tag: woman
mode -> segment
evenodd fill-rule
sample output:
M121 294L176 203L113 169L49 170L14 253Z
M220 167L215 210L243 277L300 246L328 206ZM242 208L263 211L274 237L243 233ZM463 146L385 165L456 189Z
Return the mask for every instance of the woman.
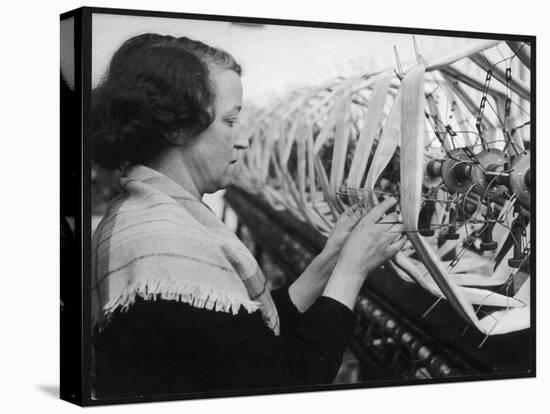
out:
M396 201L386 200L364 217L359 209L342 215L321 253L292 285L270 293L257 263L245 247L201 201L202 196L230 185L242 152L248 148L248 142L232 133L242 105L241 67L228 53L186 38L146 34L127 40L113 57L106 78L94 93L93 150L95 161L106 168L123 168L122 194L111 203L93 238L93 299L96 396L100 398L246 389L333 382L354 325L353 305L366 276L403 247L402 226L376 223Z

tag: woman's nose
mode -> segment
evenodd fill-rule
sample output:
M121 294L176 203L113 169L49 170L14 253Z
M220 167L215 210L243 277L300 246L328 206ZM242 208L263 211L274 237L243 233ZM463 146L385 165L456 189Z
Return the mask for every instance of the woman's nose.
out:
M246 150L249 146L249 139L242 134L238 134L235 143L235 147L241 150Z

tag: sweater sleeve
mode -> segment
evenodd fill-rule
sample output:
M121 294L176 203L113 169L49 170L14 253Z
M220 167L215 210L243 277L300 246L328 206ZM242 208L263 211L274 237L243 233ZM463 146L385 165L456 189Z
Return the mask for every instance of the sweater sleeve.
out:
M303 385L330 384L334 379L342 361L342 357L349 340L354 324L354 314L342 304L328 297L321 297L304 314L293 330L285 332L276 337L255 314L243 329L222 330L216 334L225 337L227 346L222 350L221 358L228 361L214 370L219 376L216 382L220 389Z
M297 320L294 329L286 329L278 337L264 324L259 311L249 314L242 310L236 315L196 308L183 303L162 300L151 302L140 300L124 313L117 313L113 318L109 327L102 332L96 341L97 385L111 395L120 393L123 389L127 396L137 393L144 395L157 393L238 390L256 388L270 388L284 386L329 384L334 380L353 329L355 320L354 314L346 306L331 298L322 296Z
M276 306L279 315L281 331L283 334L294 329L301 318L302 314L296 307L289 296L289 283L271 292L272 297Z

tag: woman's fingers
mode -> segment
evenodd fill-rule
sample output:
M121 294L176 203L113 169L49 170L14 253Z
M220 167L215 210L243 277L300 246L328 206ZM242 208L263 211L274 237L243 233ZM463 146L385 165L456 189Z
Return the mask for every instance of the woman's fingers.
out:
M352 229L359 222L363 215L363 211L358 205L354 205L343 214L339 218L335 226L336 227L343 226L348 229Z
M394 231L393 227L397 224L399 224L398 219L398 214L392 213L383 218L379 221L373 224L368 221L365 227L374 226L378 232L384 232L388 235L392 235ZM396 227L395 232L401 232L400 227Z
M394 212L386 215L380 220L381 223L392 224L390 225L398 224L399 222L399 218L398 214Z
M400 223L396 223L390 228L391 233L398 235L402 235L405 229L404 224Z
M365 219L372 223L376 223L383 217L386 212L396 205L397 201L394 197L390 197L379 204L372 209L365 217Z
M401 250L405 245L407 241L407 237L405 235L401 235L397 240L393 242L388 246L388 250L389 258L393 257L393 256Z
M360 208L359 204L355 204L351 206L347 212L351 215L356 212L360 210Z

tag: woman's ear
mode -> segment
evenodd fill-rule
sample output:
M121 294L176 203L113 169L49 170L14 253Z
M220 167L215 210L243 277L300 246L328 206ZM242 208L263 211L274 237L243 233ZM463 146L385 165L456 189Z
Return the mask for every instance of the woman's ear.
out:
M172 131L168 133L167 133L166 137L167 141L173 144L178 146L186 144L188 140L189 140L188 135L184 130L175 130L177 131Z

